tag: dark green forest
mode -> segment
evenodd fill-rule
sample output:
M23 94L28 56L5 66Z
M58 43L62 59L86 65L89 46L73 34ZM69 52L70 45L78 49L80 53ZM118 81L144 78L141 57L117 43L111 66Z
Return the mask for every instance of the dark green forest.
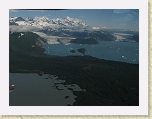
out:
M29 33L22 33L25 35L20 36L21 33L10 33L9 36L9 72L14 73L36 73L43 72L46 74L50 74L58 76L62 80L66 80L65 84L78 84L81 88L86 90L86 92L80 91L72 91L77 96L76 100L73 105L76 106L139 106L139 64L132 64L121 62L111 61L100 59L90 56L85 55L81 56L53 56L44 54L45 49L43 47L44 44L47 43L44 39L33 33L27 32Z

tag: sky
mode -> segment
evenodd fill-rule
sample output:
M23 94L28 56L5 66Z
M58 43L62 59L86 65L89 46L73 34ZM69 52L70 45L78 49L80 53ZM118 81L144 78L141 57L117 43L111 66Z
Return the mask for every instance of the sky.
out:
M122 29L137 30L138 32L139 28L139 9L80 9L62 10L11 10L13 9L9 10L9 16L12 17L21 17L25 19L25 18L29 17L33 17L33 18L37 16L38 17L45 16L52 19L57 18L66 18L67 16L80 19L85 22L91 26L94 26L102 28L115 29Z

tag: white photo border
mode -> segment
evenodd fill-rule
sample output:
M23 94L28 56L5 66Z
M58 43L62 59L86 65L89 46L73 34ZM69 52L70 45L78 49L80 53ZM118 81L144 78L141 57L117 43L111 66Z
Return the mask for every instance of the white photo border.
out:
M1 16L0 20L1 26L0 33L1 37L0 44L0 51L1 55L0 62L0 69L1 75L0 82L1 86L0 93L0 114L3 115L148 115L148 1L144 0L138 0L140 1L134 0L91 0L84 1L80 0L52 0L54 1L48 0L37 0L39 1L31 0L12 0L14 1L6 0L1 0L0 15ZM9 93L8 89L9 81L9 27L9 22L8 24L9 16L9 9L139 9L139 38L140 36L139 43L139 106L9 106Z

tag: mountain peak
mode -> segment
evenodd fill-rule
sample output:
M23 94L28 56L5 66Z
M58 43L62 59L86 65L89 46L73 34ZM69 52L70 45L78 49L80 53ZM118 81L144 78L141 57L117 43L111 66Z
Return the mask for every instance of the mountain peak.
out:
M45 16L41 16L43 17L35 17L34 20L35 21L41 22L39 21L43 22L47 22L51 20L47 17Z
M70 17L71 16L68 16L64 18L59 18L51 19L46 16L40 16L42 17L37 17L31 18L33 17L27 17L25 20L21 17L10 17L9 21L12 22L16 22L13 24L17 23L20 27L20 25L26 25L26 27L30 26L31 27L35 27L39 29L39 28L42 29L48 28L55 29L64 28L64 30L68 29L75 30L81 30L79 29L85 30L83 29L88 28L89 25L87 24L83 21L79 19Z
M72 20L72 17L71 19L68 15L66 18L68 20Z
M26 17L26 21L33 21L33 18L32 17L28 17L27 19Z
M26 21L21 17L17 17L15 20L16 22L19 21Z

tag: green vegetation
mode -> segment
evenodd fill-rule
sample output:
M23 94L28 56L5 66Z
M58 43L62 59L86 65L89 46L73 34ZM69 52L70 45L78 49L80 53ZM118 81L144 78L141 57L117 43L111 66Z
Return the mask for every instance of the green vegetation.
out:
M33 45L37 42L38 35L32 33L28 33L18 38L18 33L13 33L15 34L10 34L10 42L9 47L10 45L9 62L9 71L13 73L36 73L43 72L46 74L50 74L58 76L62 80L66 80L65 84L78 84L81 89L85 89L87 91L74 91L73 93L77 96L76 101L73 105L79 106L77 105L83 106L87 105L92 106L139 106L139 65L120 62L110 61L98 59L90 56L68 56L64 57L54 56L49 56L43 53L44 49L39 46L31 47Z
M23 33L25 32L20 32L22 33L13 33L9 35L9 48L11 53L9 54L12 55L12 51L14 53L25 54L29 54L27 55L34 54L32 55L41 54L45 51L43 47L46 42L43 38L41 38L36 34L29 32ZM41 43L42 42L44 43Z

